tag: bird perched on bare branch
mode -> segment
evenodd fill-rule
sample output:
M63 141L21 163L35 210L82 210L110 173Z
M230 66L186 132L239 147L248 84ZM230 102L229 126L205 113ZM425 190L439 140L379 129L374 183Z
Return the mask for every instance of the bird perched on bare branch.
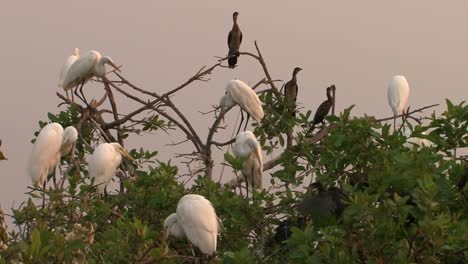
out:
M252 88L241 80L232 80L228 82L226 87L226 91L225 95L221 98L220 103L221 111L226 111L232 107L237 104L241 109L241 121L237 133L239 133L241 127L244 120L244 116L242 111L247 112L247 120L245 124L244 131L246 128L251 115L257 122L260 122L264 116L264 113L261 102L258 96Z
M75 48L73 54L69 56L64 64L61 69L60 74L58 86L62 88L66 91L67 99L68 97L68 90L73 88L75 87L64 87L63 85L65 76L67 75L69 70L72 65L79 57L79 49L77 48ZM72 101L74 100L73 97L73 93L71 93L72 97Z
M298 91L298 87L297 80L296 76L298 72L302 70L301 68L297 67L295 67L292 74L292 79L285 84L284 89L284 93L285 99L286 99L289 106L291 107L290 110L293 116L295 116L296 112L296 103Z
M228 64L230 68L234 68L235 67L237 63L237 59L239 56L239 50L242 40L242 33L239 26L237 22L238 12L234 12L232 16L233 16L233 26L228 35L228 41L227 41L229 49L228 58Z
M82 90L84 84L94 77L98 77L101 78L105 76L106 72L105 64L108 64L115 68L115 70L119 71L119 67L115 65L113 61L110 57L106 56L103 57L99 52L95 51L90 51L84 55L78 57L71 65L66 72L64 72L63 80L60 81L61 87L66 91L76 87L75 94L82 100L87 103ZM78 87L79 85L79 89L81 96L77 93Z
M392 78L389 84L388 89L388 102L391 107L394 114L394 129L396 124L396 116L402 114L407 106L408 102L409 94L409 85L407 79L401 75L397 75Z

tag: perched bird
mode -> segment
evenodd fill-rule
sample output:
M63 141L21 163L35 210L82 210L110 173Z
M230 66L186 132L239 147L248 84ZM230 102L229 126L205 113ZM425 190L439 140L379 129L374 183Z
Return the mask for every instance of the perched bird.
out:
M310 131L314 130L316 125L320 123L323 123L325 116L330 112L331 106L332 108L334 98L332 96L332 92L335 88L334 84L326 89L327 100L326 100L320 104L315 113L313 121L313 125Z
M217 242L217 236L220 229L220 222L212 205L211 202L201 195L193 194L189 194L182 197L178 203L176 211L164 220L164 227L167 235L171 235L177 238L186 238L202 252L207 255L210 255L216 252Z
M7 157L3 154L1 150L0 151L0 160L7 160ZM0 141L0 148L2 144L1 138Z
M252 116L257 122L261 121L264 115L263 108L258 96L252 88L242 81L238 80L232 80L228 82L226 88L226 92L224 96L220 100L221 111L226 111L232 107L236 104L241 108L241 121L237 133L239 133L241 127L244 120L244 117L242 111L243 110L247 112L247 120L244 129L245 130L247 126L250 116Z
M411 131L409 130L405 130L405 135L407 138L406 142L404 145L405 147L410 148L415 146L418 147L430 147L434 146L434 143L427 139L418 137L411 137ZM422 135L426 135L426 133L422 131Z
M66 91L67 99L68 97L68 90L74 87L71 87L67 89L63 86L64 79L68 72L72 64L78 59L79 55L79 49L75 47L74 52L71 56L69 56L64 64L61 69L60 74L58 86L62 88ZM72 94L72 101L73 99L73 92Z
M228 56L228 64L230 68L234 68L235 67L237 63L237 59L239 56L239 50L242 40L242 33L239 26L237 22L238 12L234 12L232 16L233 16L233 26L228 35L228 41L227 41L229 49Z
M99 193L103 193L106 187L109 183L115 174L116 169L120 164L123 156L134 162L134 160L122 146L118 143L114 142L115 143L102 143L95 149L88 162L88 169L90 178L94 178L94 185L97 186Z
M310 189L302 201L297 205L297 209L299 213L303 216L307 217L311 217L314 222L318 223L322 223L328 221L332 216L337 218L341 216L346 206L345 202L348 198L345 192L339 188L335 187L331 187L326 190L320 182L316 181L310 186L316 189L319 193L309 193Z
M106 72L105 64L109 64L117 70L120 70L114 63L110 57L106 56L103 57L99 52L95 51L90 51L82 56L78 57L65 73L62 84L62 88L66 91L75 87L75 95L76 95L85 102L86 102L84 95L82 91L83 85L93 77L97 77L101 78L105 76ZM77 94L78 86L80 86L79 90L83 98L82 99L78 93Z
M243 181L246 181L247 186L248 189L253 190L262 189L263 160L261 147L254 134L250 131L245 131L240 133L236 136L236 140L233 146L233 152L234 156L245 159L243 162L241 172L242 176L238 176L238 178L233 180L228 184L231 186L236 186Z
M291 108L290 111L294 117L296 113L295 111L296 107L296 103L298 92L297 78L296 77L297 73L302 70L301 68L297 67L293 69L292 78L292 79L285 84L284 89L284 95L286 99L287 101L288 99L288 104Z
M45 183L47 176L52 173L54 177L54 183L55 181L55 170L60 161L62 154L66 155L75 143L77 139L77 132L75 128L71 127L67 127L64 132L63 127L57 123L52 123L45 126L40 132L33 147L30 157L28 167L29 173L34 184L38 187Z
M389 84L388 89L388 101L391 108L394 114L394 129L396 125L396 116L402 114L407 106L408 102L409 94L410 88L409 90L409 85L406 78L401 75L397 75L392 78Z
M66 156L72 149L78 138L78 133L76 129L72 126L70 126L65 128L63 133L62 144L60 150L61 157Z

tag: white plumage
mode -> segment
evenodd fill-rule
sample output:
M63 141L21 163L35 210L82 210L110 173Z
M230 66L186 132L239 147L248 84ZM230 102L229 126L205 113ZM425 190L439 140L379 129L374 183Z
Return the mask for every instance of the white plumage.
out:
M94 185L97 186L100 193L104 192L105 188L109 183L115 174L116 169L120 165L123 155L133 161L133 159L125 150L119 143L113 142L115 143L102 143L95 149L88 162L88 170L90 178L94 178Z
M405 130L405 135L407 138L406 143L403 145L408 148L417 147L421 147L419 148L426 147L433 147L434 145L435 144L431 141L424 138L415 137L411 137L411 131L409 130ZM422 135L426 135L426 132L422 132Z
M203 253L209 255L210 255L216 252L217 242L217 236L219 231L218 220L217 216L211 202L201 195L189 194L182 197L178 203L176 213L170 215L164 222L164 226L168 233L178 238L183 238L185 237Z
M392 78L389 84L388 89L388 101L391 108L395 116L402 114L406 107L407 107L409 95L409 85L405 77L401 75L397 75Z
M60 74L58 86L66 90L66 91L72 88L74 87L64 87L63 85L65 76L66 76L72 64L78 59L79 55L79 49L77 48L75 48L73 55L69 56L64 64L61 69Z
M63 133L61 146L60 151L62 157L66 155L71 151L73 146L77 140L78 138L78 133L76 129L72 126L69 126L64 129Z
M76 130L73 128L67 127L67 132L65 136L63 128L59 123L52 123L45 126L40 132L33 147L30 157L28 167L29 173L33 182L33 184L39 187L44 183L48 175L53 172L56 167L59 163L61 156L62 148L65 150L72 146L76 141L76 137L74 137ZM65 156L69 151L63 151Z
M227 109L237 104L258 122L260 122L264 115L263 109L260 101L258 96L252 88L242 81L238 80L232 80L228 82L226 87L226 91L225 95L221 98L220 105L223 109Z
M236 136L236 140L233 146L233 154L237 157L245 158L242 167L241 174L237 178L230 182L230 186L237 186L241 181L247 180L248 185L251 190L256 189L262 189L263 160L261 147L254 134L250 131L245 131L240 133Z
M70 67L64 76L62 84L62 87L65 91L73 88L80 84L85 83L93 77L104 77L106 72L105 64L109 64L116 69L119 69L113 62L111 58L107 56L102 57L102 55L98 52L93 50L88 52L82 56L78 57Z

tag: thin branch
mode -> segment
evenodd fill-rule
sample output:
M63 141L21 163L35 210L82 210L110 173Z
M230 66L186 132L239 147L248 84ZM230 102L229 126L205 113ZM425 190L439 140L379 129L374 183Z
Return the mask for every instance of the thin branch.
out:
M424 110L438 106L440 105L438 104L434 104L432 105L426 106L419 109L414 110L408 113L405 113L398 115L386 118L378 119L374 120L377 122L380 122L392 120L395 118L406 116L408 116L415 113L420 112L422 112Z

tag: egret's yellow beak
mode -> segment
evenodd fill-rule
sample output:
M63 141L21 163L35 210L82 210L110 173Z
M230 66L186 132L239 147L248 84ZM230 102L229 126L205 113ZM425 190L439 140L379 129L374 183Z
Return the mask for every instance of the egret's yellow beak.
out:
M121 154L133 162L135 161L131 155L123 148L121 148L120 151Z
M116 71L121 72L120 67L117 66L114 62L110 61L109 62L109 63Z

